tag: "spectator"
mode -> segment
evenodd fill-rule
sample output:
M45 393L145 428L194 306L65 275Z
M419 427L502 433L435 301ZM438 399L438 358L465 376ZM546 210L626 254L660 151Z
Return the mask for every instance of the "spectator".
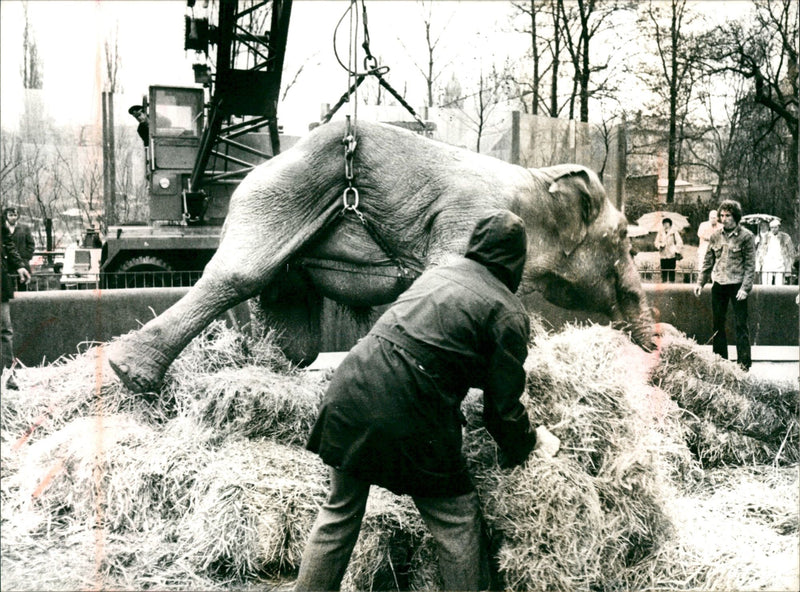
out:
M755 265L755 283L760 284L766 284L766 279L763 267L763 262L764 256L769 240L769 223L765 220L760 220L758 223L758 234L755 236L754 241L756 254Z
M703 287L709 280L713 280L711 295L712 305L713 351L725 359L728 359L728 344L726 334L726 319L728 303L732 303L734 313L737 354L737 360L741 367L748 371L752 364L749 338L747 298L752 288L755 271L755 257L754 238L751 232L739 224L742 216L741 206L737 201L725 200L717 207L722 229L712 236L694 293L699 298Z
M682 258L680 251L683 246L683 243L679 233L673 229L673 221L669 218L664 218L662 222L662 228L658 233L655 240L655 246L659 251L662 282L675 282L675 275L676 263L678 259Z
M482 526L478 498L461 451L463 418L459 406L471 386L483 388L485 425L499 445L507 466L523 463L534 446L551 456L558 448L558 440L541 427L534 432L519 398L524 389L529 322L528 314L514 294L521 280L527 250L524 223L514 214L504 211L480 220L471 236L465 256L450 264L428 269L382 316L367 336L352 348L332 379L307 445L330 466L330 492L312 530L301 563L295 590L338 590L358 536L371 484L376 484L399 494L410 494L438 544L439 565L446 590L484 590L488 584L488 555L481 539Z
M10 311L10 301L13 297L14 291L14 282L9 272L15 269L21 283L27 282L31 275L26 268L22 259L19 254L5 223L0 225L0 230L2 241L2 248L0 252L0 279L2 284L0 304L0 349L2 353L2 367L4 374L6 369L9 369L6 388L13 390L18 388L13 372L14 363L13 336L13 330Z
M759 262L762 273L762 283L769 285L784 285L786 275L791 273L794 260L794 245L789 235L779 229L781 224L777 218L769 222L769 232L759 245L757 253L757 268Z
M30 261L34 255L35 249L35 241L29 227L18 223L19 217L17 208L13 207L8 207L2 210L3 221L14 243L28 273L31 273ZM27 283L20 283L16 286L18 291L27 291Z
M708 214L708 220L701 223L698 228L697 235L699 240L697 258L697 270L701 269L710 238L713 233L720 229L720 226L718 222L718 214L717 210L710 210Z

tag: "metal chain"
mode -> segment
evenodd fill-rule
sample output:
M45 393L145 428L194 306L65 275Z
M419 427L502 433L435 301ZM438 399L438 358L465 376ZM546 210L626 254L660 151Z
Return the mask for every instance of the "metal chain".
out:
M343 206L341 216L351 213L355 215L367 232L388 257L399 269L398 277L412 280L416 277L404 264L392 247L385 241L378 228L367 219L359 208L359 194L355 184L355 176L354 159L357 146L357 89L365 75L356 71L355 64L357 49L357 33L358 19L357 10L353 10L359 0L351 0L350 37L348 63L348 86L347 101L351 103L351 115L346 115L346 128L342 143L344 147L344 168L347 185L342 196ZM367 24L366 6L362 0L364 27L364 41L362 45L365 52L364 65L367 74L374 74L391 93L396 94L384 80L376 59L372 54L369 47L369 35ZM417 120L422 121L413 113Z

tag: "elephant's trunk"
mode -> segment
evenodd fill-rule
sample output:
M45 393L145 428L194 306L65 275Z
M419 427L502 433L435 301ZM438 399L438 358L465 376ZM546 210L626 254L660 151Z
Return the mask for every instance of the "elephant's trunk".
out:
M616 292L617 305L614 310L612 315L615 326L629 333L634 342L648 352L654 350L656 346L655 340L654 321L647 297L642 287L635 267L632 262L626 267L619 280Z

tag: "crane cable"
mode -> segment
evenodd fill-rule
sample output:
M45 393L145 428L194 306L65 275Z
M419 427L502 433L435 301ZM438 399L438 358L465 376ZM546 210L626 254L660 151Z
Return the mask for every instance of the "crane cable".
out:
M397 96L394 90L384 80L382 75L390 69L385 66L379 66L369 47L369 34L365 1L361 0L363 16L364 38L362 46L365 52L364 71L359 72L356 65L358 50L358 27L359 23L357 7L358 0L351 0L348 8L337 23L334 33L334 53L338 62L347 72L348 90L323 121L327 122L339 107L345 102L351 102L350 113L346 117L346 127L343 139L345 177L347 184L342 196L343 204L341 215L353 214L376 243L398 268L397 277L407 282L413 281L421 272L418 266L414 265L415 269L409 269L396 251L383 237L376 224L367 219L359 208L359 193L355 185L354 157L358 142L357 137L357 88L368 75L375 75L384 87L389 89ZM348 14L350 15L350 32L348 46L348 62L345 67L336 49L336 39L339 28ZM424 130L424 123L403 100L405 105L422 125Z

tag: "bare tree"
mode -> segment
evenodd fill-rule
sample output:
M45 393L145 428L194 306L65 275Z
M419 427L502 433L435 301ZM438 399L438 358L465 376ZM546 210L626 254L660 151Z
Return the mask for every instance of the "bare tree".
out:
M72 142L55 145L54 171L55 176L52 182L54 189L59 189L62 198L69 201L81 214L80 223L82 227L76 230L80 234L83 227L91 226L103 209L104 178L97 146L91 146L76 150Z
M280 100L285 101L291 89L296 85L306 66L310 64L312 68L320 65L319 53L317 52L310 56L308 60L299 65L291 76L282 78L283 82L283 89Z
M798 111L800 107L800 93L798 89L798 6L794 0L754 0L755 17L749 26L740 22L730 22L713 33L710 56L717 64L711 63L712 71L726 70L739 74L752 84L752 101L766 110L770 117L772 127L778 127L788 138L788 153L785 163L790 190L794 195L794 202L798 203Z
M437 26L434 20L438 20L438 16L434 16L434 0L417 0L420 10L425 46L425 57L423 63L413 62L414 66L424 78L426 90L426 104L430 107L434 107L434 92L438 81L448 64L440 66L437 62L438 51L444 36L455 13L451 13L441 27ZM397 39L410 56L411 54L402 39Z
M711 89L698 92L698 100L703 110L703 118L709 122L697 130L696 134L686 136L687 157L682 159L684 167L695 166L705 169L716 177L714 196L715 202L720 199L724 188L731 175L735 175L741 158L740 143L748 93L743 78L729 75L723 79L717 77L709 84L724 84L727 100L721 101Z
M24 92L24 110L20 128L24 140L33 139L38 142L43 142L45 135L45 119L44 107L40 91L43 87L43 64L39 54L35 33L28 10L28 2L23 2L24 22L22 41L23 59L21 69L21 75Z
M570 56L573 69L573 90L570 99L570 119L574 118L574 101L579 98L580 121L589 122L589 102L592 96L599 92L605 86L600 84L592 84L593 75L608 68L608 61L592 65L592 55L591 42L599 34L609 29L612 25L610 17L617 11L627 9L629 3L616 0L578 0L568 3L558 0L557 4L566 48Z
M639 23L646 36L653 43L656 62L655 66L644 64L640 70L640 76L659 97L661 102L667 106L667 112L663 115L667 123L667 178L668 182L666 199L669 204L674 201L675 183L679 169L683 135L692 94L693 84L699 75L700 65L699 50L695 39L685 32L692 17L688 10L686 0L669 0L665 2L649 1L642 9Z
M24 89L34 89L39 90L43 88L43 65L38 53L38 47L33 28L28 11L28 2L24 0L23 5L24 20L23 37L23 60L21 72L22 80Z
M523 15L527 23L520 31L530 37L530 83L520 83L530 89L525 94L530 94L530 113L538 115L541 98L542 74L542 26L541 21L544 17L545 0L529 0L525 2L512 2L512 6L519 14ZM527 113L528 110L524 99L522 103Z
M464 114L470 126L476 134L475 151L480 153L483 136L488 130L490 118L498 104L505 102L508 98L505 89L508 78L507 72L510 68L508 63L499 71L494 63L487 73L487 67L481 62L478 66L478 77L476 82L475 91L467 95L464 99L472 99L468 102L464 100L465 105L461 110ZM471 103L470 108L465 107Z
M20 139L16 134L3 132L0 136L0 192L4 195L10 194L11 187L7 186L7 183L12 180L15 172L20 165Z
M516 30L529 37L530 46L524 59L520 61L522 72L509 77L516 86L518 95L524 111L536 114L543 113L552 117L557 117L563 105L559 105L559 92L562 54L564 50L563 39L563 27L561 23L560 12L563 0L519 0L511 3L515 11L514 19L518 24ZM530 106L526 100L530 96Z

